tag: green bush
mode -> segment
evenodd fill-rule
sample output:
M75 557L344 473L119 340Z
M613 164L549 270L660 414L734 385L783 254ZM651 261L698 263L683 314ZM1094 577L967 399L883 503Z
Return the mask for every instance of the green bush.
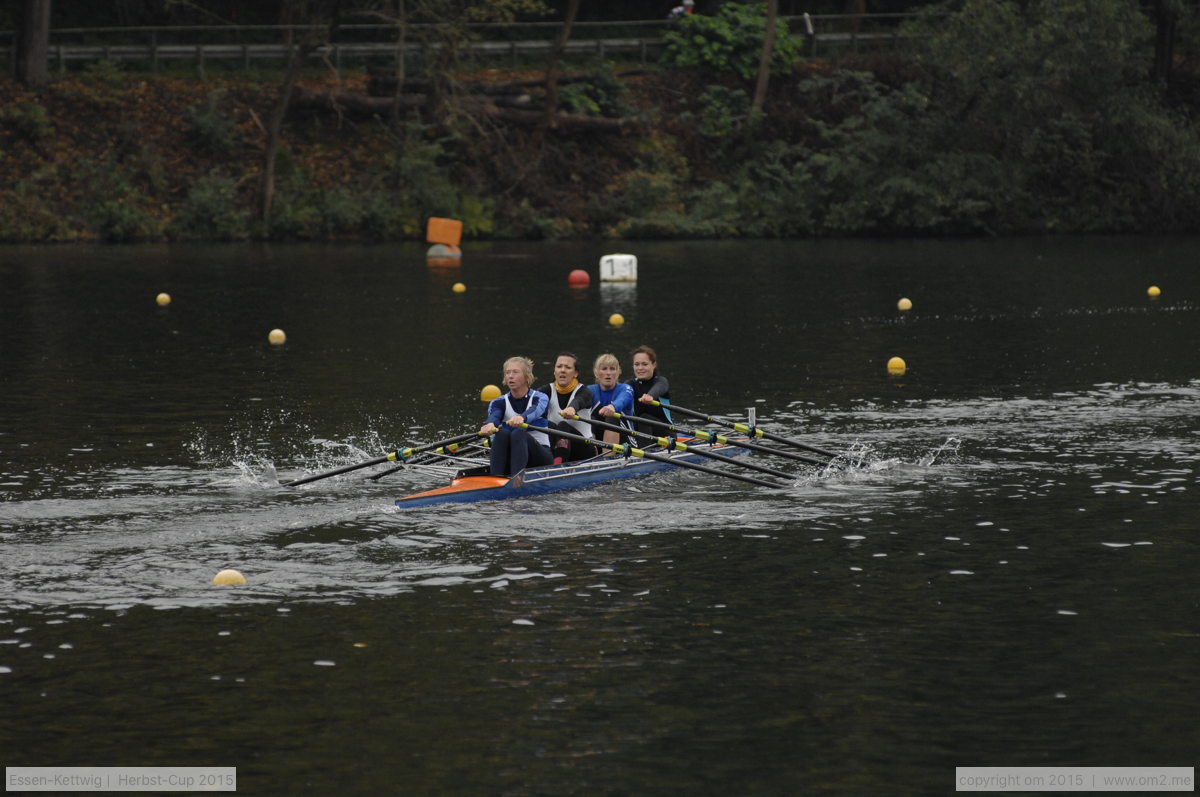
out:
M0 129L9 134L33 144L37 144L51 135L53 130L46 108L39 103L35 102L24 106L0 108Z
M0 192L0 241L11 242L37 242L69 240L77 236L60 214L47 204L35 185L20 180L11 190Z
M683 16L675 26L663 35L664 50L663 63L675 67L702 67L721 73L731 73L749 81L757 75L766 29L765 5L725 2L715 16L696 14ZM787 74L801 57L803 50L803 40L790 34L784 21L778 19L770 67L772 74Z
M161 221L133 202L133 197L126 196L118 198L105 199L89 210L88 218L99 237L105 241L118 243L160 238L163 228Z
M239 240L249 237L253 222L250 211L240 207L236 181L218 168L196 181L188 191L187 200L173 221L170 231L174 237L193 239Z
M625 87L611 71L597 71L586 76L586 80L564 83L559 86L559 110L575 113L586 113L591 115L616 118L629 116L637 112L627 101Z
M219 89L206 94L205 101L189 109L185 127L185 134L189 144L199 152L214 155L226 155L234 151L237 143L237 127L235 121L222 111L220 105L225 92Z

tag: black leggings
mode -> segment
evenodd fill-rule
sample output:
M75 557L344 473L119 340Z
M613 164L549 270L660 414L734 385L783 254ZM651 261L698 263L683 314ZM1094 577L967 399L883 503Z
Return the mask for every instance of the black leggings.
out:
M599 453L599 449L592 444L573 439L551 436L551 450L555 461L567 462L588 459ZM582 434L575 427L564 421L560 421L556 423L549 423L549 428L576 435Z
M542 466L552 464L553 458L549 448L536 442L526 429L512 427L505 424L501 425L491 441L490 467L492 476L505 476L517 474L528 466Z

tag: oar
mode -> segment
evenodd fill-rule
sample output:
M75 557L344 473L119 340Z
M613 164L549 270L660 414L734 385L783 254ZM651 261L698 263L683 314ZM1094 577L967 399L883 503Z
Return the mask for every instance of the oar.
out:
M532 427L527 424L521 424L522 428L568 439L576 440L609 449L618 454L628 454L634 457L654 460L677 466L704 472L762 486L774 488L781 488L786 486L753 477L736 474L676 459L647 452L641 449L621 444L614 444L546 427Z
M612 417L617 417L638 423L662 428L711 442L735 446L795 460L815 465L826 466L830 464L826 461L803 455L768 447L745 441L736 440L702 429L683 429L667 423L644 417L614 413Z
M454 458L449 455L457 454L461 451L486 447L486 441L483 445L473 443L463 446L453 444L441 447L431 452L423 452L429 454L433 458ZM423 454L413 459L420 461L406 462L367 477L367 480L375 481L409 467L413 465L426 465Z
M702 419L709 422L731 426L736 431L759 438L764 438L823 455L832 458L837 456L835 453L791 439L775 435L755 426L735 422L710 416L701 412L685 408L673 403L664 404L658 401L652 401L651 404L664 408L670 411L677 411L688 416Z
M422 446L399 449L391 452L384 456L356 464L345 466L322 473L305 477L280 484L285 487L292 487L387 462L403 461L420 452L429 451L477 437L479 433L477 431Z
M734 465L790 480L795 478L792 474L753 463L736 459L705 450L692 447L671 438L661 437L642 432L632 431L625 427L590 419L588 423L601 428L628 433L641 438L653 440L656 444L667 450L676 450L686 452L708 458L722 461Z

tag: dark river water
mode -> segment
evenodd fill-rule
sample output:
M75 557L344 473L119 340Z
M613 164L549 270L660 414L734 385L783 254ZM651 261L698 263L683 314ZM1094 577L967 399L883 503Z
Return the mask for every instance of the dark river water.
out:
M953 792L955 766L1194 766L1200 744L1200 535L1200 239L1079 239L468 245L460 268L427 267L422 246L192 246L0 248L0 744L7 766L237 766L239 793L372 795L932 794ZM485 411L478 394L513 353L531 356L543 381L558 350L621 356L642 342L656 347L678 405L735 417L754 407L763 428L853 457L860 466L826 472L754 454L794 475L782 491L685 471L519 501L398 510L394 498L445 483L445 473L410 469L371 481L369 469L286 490L283 481L479 428ZM598 285L598 258L615 250L639 255L636 286ZM246 586L210 586L223 567L244 572ZM573 268L592 272L587 291L566 286ZM901 377L884 368L893 355L908 362ZM284 346L267 343L271 328L287 332Z

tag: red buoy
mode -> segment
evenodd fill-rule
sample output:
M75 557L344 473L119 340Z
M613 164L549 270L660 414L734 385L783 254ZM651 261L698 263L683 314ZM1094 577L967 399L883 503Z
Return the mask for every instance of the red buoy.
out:
M568 277L568 285L572 287L587 287L590 283L590 277L587 271L580 269L576 269L571 271Z

